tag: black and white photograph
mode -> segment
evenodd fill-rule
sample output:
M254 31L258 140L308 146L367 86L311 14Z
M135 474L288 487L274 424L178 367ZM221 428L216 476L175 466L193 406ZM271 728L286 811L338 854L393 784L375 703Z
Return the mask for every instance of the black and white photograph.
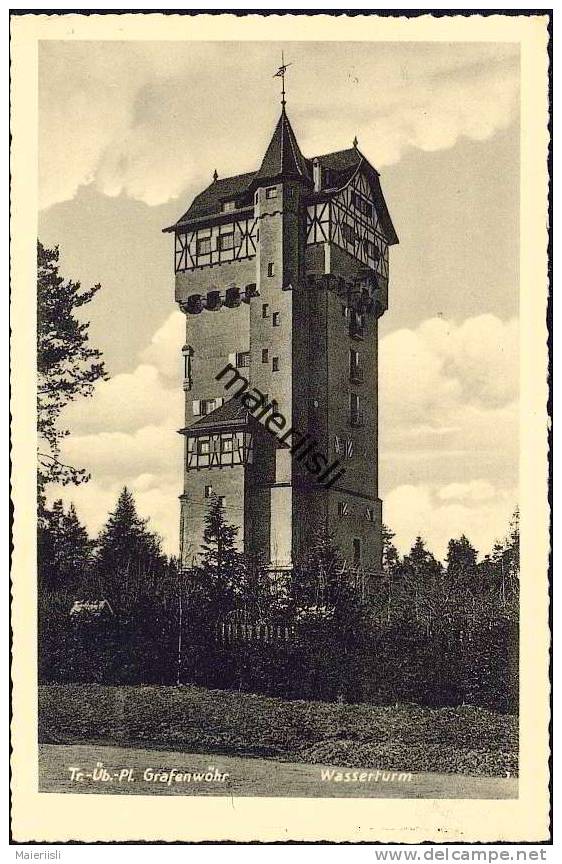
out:
M482 35L448 38L435 18L435 38L392 36L391 22L348 20L354 35L299 36L299 17L261 20L268 32L240 38L193 36L196 18L161 21L170 36L151 35L146 14L99 16L110 37L99 36L95 17L68 16L79 28L58 36L65 15L53 16L36 42L36 210L24 242L36 288L27 336L36 400L35 501L28 497L26 559L35 573L36 606L29 612L36 679L36 791L42 801L130 801L139 796L228 799L333 799L446 801L459 807L522 803L520 718L525 675L546 683L548 551L546 353L536 353L534 388L526 373L531 333L522 238L532 217L521 202L528 182L522 118L529 63L506 18L506 36ZM537 658L527 674L522 664L524 597L535 616ZM546 240L538 239L535 305L546 322ZM463 834L452 816L448 839L503 840L509 821L489 825L485 835ZM548 17L523 19L536 32L545 55ZM536 571L524 572L519 532L535 560ZM547 795L547 758L535 766L535 781ZM541 527L533 540L522 526L530 508ZM542 714L536 724L536 747L544 746L549 722ZM547 74L535 92L547 111ZM435 839L416 824L410 842ZM546 177L534 189L546 212ZM204 840L235 838L209 827ZM545 171L548 137L536 157ZM89 840L110 839L98 824ZM538 447L523 444L534 428ZM535 340L547 352L544 331Z

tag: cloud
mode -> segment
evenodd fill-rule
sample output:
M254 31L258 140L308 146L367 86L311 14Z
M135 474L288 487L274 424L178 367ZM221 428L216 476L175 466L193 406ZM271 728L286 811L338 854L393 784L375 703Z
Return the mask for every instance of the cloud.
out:
M222 177L257 168L275 124L278 102L270 74L276 43L191 43L151 43L51 42L40 45L40 186L42 207L72 198L80 186L91 182L107 196L124 194L154 206L207 185L216 166ZM348 146L357 131L361 148L380 167L397 162L408 148L432 151L450 148L463 136L482 141L507 126L515 119L518 104L519 70L517 48L504 44L377 43L377 47L356 45L352 53L345 43L293 43L290 48L293 59L289 108L303 152L308 156ZM310 87L312 80L323 80L323 87Z
M438 497L442 500L464 500L477 502L493 498L495 491L494 487L489 481L483 480L474 480L467 483L453 483L441 488L438 492Z
M466 535L480 553L480 557L490 552L496 540L500 540L506 535L510 518L515 509L518 498L516 488L497 489L487 480L474 480L470 484L452 484L446 488L433 485L401 485L393 489L386 495L384 503L384 520L395 533L394 543L402 554L408 553L417 535L423 536L429 549L442 561L446 555L448 541ZM459 488L452 490L453 485Z
M466 320L460 324L440 318L426 320L415 329L400 329L384 337L380 344L380 401L383 421L381 431L392 449L400 439L412 446L413 438L428 445L433 437L439 437L442 446L472 448L477 443L484 447L497 440L496 431L512 425L515 418L518 390L518 319L503 322L494 315L480 315Z
M437 555L444 556L448 540L464 532L484 554L504 531L517 501L518 465L518 320L504 322L492 315L480 315L458 323L439 318L426 320L414 329L400 329L383 338L380 344L380 416L381 494L384 504L384 519L396 534L400 551L407 552L417 534L421 534Z
M82 400L72 403L65 412L64 421L75 433L87 429L91 434L102 433L109 429L115 432L126 432L137 430L140 426L166 423L172 427L178 428L182 423L182 395L179 386L172 389L156 367L142 363L131 373L121 373L105 381L98 381L93 398L87 401ZM176 362L181 355L176 343L175 350Z
M181 348L185 342L186 326L186 316L179 311L174 311L154 334L149 345L140 354L140 359L147 364L152 364L164 378L179 386L183 374Z

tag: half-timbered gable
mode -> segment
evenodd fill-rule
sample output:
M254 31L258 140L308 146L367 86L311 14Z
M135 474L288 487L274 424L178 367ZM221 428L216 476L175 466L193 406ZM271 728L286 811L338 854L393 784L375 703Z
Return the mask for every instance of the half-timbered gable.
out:
M393 243L395 238L386 236L384 220L385 214L381 202L376 200L372 184L366 171L359 166L353 175L341 189L323 195L320 200L315 201L307 206L307 244L332 243L344 250L381 277L388 281L388 250L389 240Z

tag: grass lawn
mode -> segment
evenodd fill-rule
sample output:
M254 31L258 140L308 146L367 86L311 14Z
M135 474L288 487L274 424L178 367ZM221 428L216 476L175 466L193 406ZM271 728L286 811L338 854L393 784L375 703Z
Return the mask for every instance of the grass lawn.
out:
M434 709L408 704L381 706L286 700L230 691L209 690L190 686L113 686L82 684L40 686L39 691L39 741L45 744L97 743L109 745L147 747L191 753L219 753L237 756L269 756L281 761L418 772L454 773L506 777L518 774L518 718L470 706Z

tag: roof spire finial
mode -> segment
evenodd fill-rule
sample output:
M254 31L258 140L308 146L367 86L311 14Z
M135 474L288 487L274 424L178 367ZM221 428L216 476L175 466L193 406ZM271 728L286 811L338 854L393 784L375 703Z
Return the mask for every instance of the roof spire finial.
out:
M353 142L353 147L356 149L358 146L358 139L356 135L355 135L352 144Z
M218 173L216 169L216 167L213 173L213 180L215 183L218 179Z
M285 74L287 69L292 63L284 64L284 54L282 50L282 63L278 70L273 77L281 77L282 81L282 93L281 104L284 111L286 102L285 97Z

